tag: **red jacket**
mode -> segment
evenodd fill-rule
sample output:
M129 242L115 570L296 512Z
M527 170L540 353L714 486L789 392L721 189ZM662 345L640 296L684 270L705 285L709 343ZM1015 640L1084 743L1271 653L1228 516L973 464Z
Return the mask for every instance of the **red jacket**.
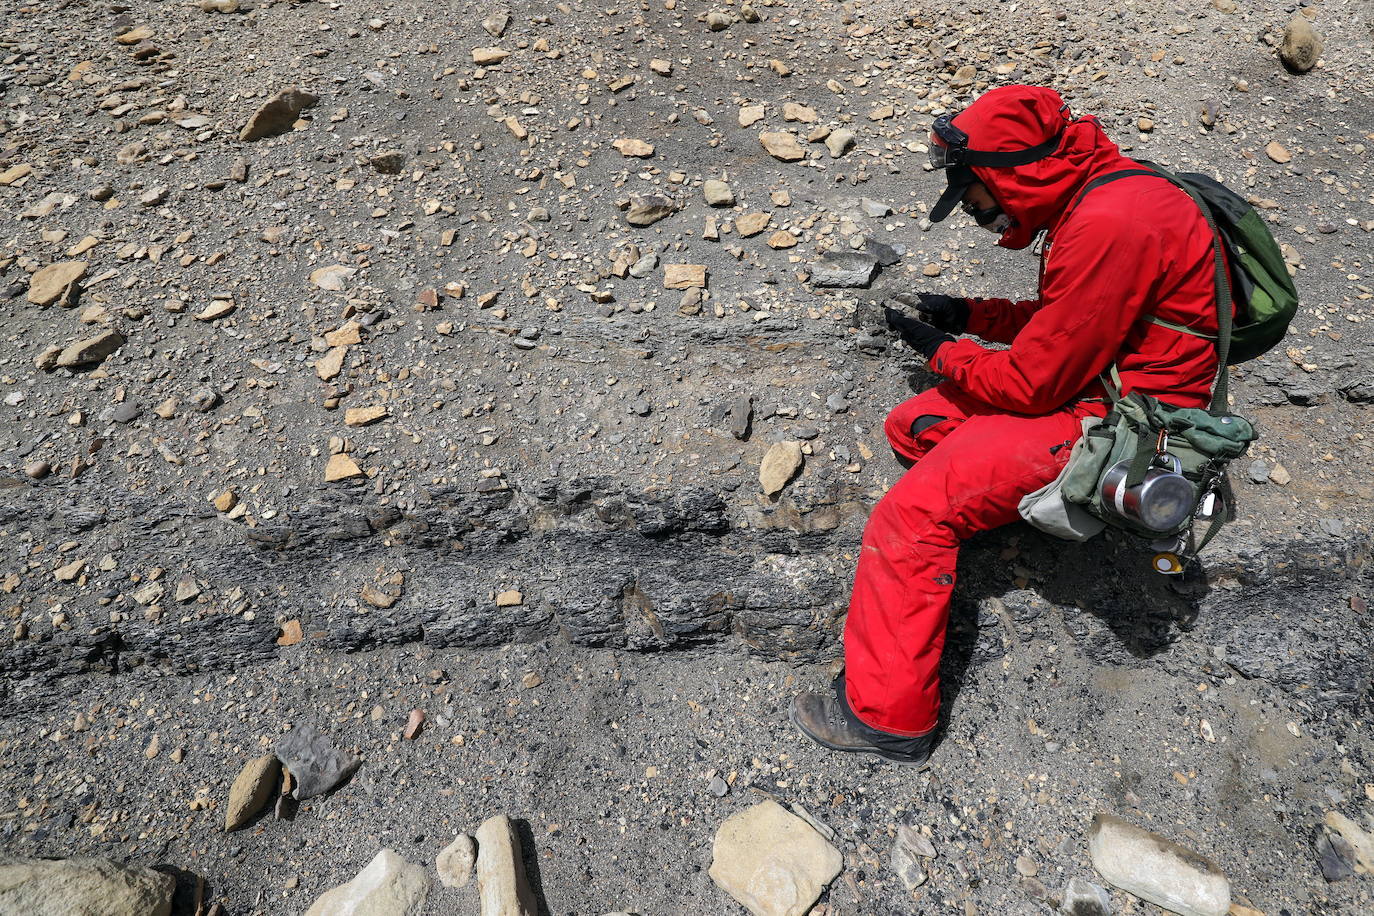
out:
M1038 297L1033 300L971 299L968 332L989 341L1011 344L1010 349L994 351L966 338L939 347L930 367L982 401L1015 413L1043 415L1079 398L1103 396L1098 376L1117 365L1125 393L1136 389L1178 406L1205 406L1209 401L1217 364L1214 342L1146 321L1149 315L1214 336L1217 331L1211 232L1198 209L1185 193L1159 177L1127 177L1091 190L1072 210L1065 212L1083 186L1094 177L1139 166L1121 154L1092 117L1065 123L1057 93L1045 90L1001 103L989 92L954 122L970 134L970 147L985 149L1022 148L1045 142L1062 126L1066 134L1054 156L1014 168L973 168L1017 225L998 244L1024 248L1041 228L1049 231L1043 246Z

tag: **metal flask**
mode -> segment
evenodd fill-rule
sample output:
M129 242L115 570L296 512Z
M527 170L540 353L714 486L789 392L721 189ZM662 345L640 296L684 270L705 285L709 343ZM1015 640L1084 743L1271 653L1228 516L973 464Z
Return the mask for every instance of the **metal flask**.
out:
M1197 494L1193 484L1180 474L1181 467L1177 459L1172 457L1172 467L1150 466L1140 484L1130 487L1125 485L1131 461L1123 460L1108 470L1101 480L1100 491L1103 503L1122 517L1157 532L1172 532L1187 521L1196 506Z

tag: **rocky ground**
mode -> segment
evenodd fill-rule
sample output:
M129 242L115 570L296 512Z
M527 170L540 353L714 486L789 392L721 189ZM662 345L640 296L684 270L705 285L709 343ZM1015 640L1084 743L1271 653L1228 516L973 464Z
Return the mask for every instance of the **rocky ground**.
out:
M4 5L0 185L7 227L0 250L0 603L11 631L0 648L0 838L14 856L98 855L177 871L179 913L216 900L233 916L300 912L387 847L428 868L441 847L500 811L518 820L533 883L550 914L740 912L706 875L719 823L764 797L802 806L833 831L845 865L820 905L833 913L1047 913L1074 875L1097 881L1084 839L1093 813L1114 812L1216 859L1239 904L1272 916L1374 909L1371 878L1324 879L1314 838L1331 811L1371 826L1371 445L1374 200L1374 45L1367 3L1127 2L1114 9L999 2L944 10L893 3L605 3L233 2ZM1244 516L1224 532L1195 582L1153 578L1140 546L1116 540L1067 547L1019 526L976 540L964 555L947 669L952 724L929 774L837 758L796 742L784 713L793 692L823 683L834 659L863 515L899 471L881 443L883 411L929 380L910 353L872 330L872 303L895 290L1014 294L1034 286L1034 259L1000 250L959 217L933 228L923 219L940 179L922 168L930 119L1008 81L1051 84L1137 156L1216 174L1261 208L1291 264L1305 303L1286 345L1232 372L1235 409L1255 419L1263 438L1234 470ZM242 766L298 724L312 723L363 762L343 789L223 834L227 790ZM918 826L936 847L927 882L910 891L888 859L901 826ZM1316 68L1297 75L1277 59L1286 24L1301 11L1324 43ZM478 912L474 891L434 888L424 913ZM760 487L760 463L778 442L782 476ZM402 736L414 708L427 716L413 741ZM1118 913L1153 910L1116 891Z

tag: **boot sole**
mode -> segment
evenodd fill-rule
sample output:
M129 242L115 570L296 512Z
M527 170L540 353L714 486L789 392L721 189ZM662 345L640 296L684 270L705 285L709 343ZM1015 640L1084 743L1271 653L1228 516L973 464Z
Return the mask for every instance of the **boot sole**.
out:
M798 719L794 710L789 709L789 718L794 726L806 736L818 744L828 749L840 752L863 753L871 754L892 763L921 770L929 767L929 754L925 758L915 759L905 756L893 754L876 747L856 747L835 745L820 738L804 726Z

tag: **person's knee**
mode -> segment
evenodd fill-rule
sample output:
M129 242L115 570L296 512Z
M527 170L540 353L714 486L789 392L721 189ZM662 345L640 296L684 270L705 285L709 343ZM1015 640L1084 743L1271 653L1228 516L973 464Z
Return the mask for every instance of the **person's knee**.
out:
M917 417L911 423L909 429L910 436L914 439L918 438L926 430L947 420L949 417L928 414L924 414Z

